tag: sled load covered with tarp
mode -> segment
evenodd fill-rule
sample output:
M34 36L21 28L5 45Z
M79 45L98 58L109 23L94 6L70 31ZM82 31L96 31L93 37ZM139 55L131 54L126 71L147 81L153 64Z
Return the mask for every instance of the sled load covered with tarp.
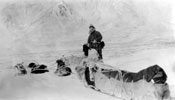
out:
M111 66L107 65L103 63L88 63L88 62L82 66L86 69L84 69L84 76L85 82L87 86L99 92L107 94L121 99L130 100L154 100L165 99L169 97L170 93L168 84L166 83L167 77L166 73L164 71L160 66L156 65L151 66L136 73L118 69L116 67L115 69Z

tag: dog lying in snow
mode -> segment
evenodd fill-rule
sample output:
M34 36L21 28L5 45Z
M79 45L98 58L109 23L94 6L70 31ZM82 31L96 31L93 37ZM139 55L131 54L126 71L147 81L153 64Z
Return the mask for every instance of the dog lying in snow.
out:
M20 63L16 65L15 66L15 67L18 71L18 75L23 75L27 74L27 71L23 64L24 63Z
M49 72L49 69L48 71L47 66L42 64L41 65L31 62L33 63L29 63L28 68L31 68L31 73L34 74L39 74L47 72Z
M55 74L57 74L59 76L67 76L71 74L72 72L72 70L68 67L67 67L65 63L62 59L58 59L56 62L57 64L57 68L55 72Z

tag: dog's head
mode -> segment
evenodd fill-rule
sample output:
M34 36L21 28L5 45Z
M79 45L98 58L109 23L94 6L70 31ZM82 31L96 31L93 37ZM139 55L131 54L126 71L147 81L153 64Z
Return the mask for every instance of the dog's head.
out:
M90 71L95 73L100 69L95 63L91 62L88 62L86 61L82 64L86 67L84 68L88 67L90 70Z
M31 68L36 68L37 66L37 64L32 62L33 63L29 63L28 67Z
M98 68L95 64L95 66L91 68L92 73L93 72L97 72L99 68L99 66Z
M154 73L153 79L155 83L162 84L164 84L166 82L167 78L167 76L165 72L160 66L156 65L152 66L152 69Z
M24 68L23 64L18 64L14 66L16 67L15 68L19 69L23 69Z
M65 66L65 62L61 59L57 59L59 60L56 60L57 65L60 66Z

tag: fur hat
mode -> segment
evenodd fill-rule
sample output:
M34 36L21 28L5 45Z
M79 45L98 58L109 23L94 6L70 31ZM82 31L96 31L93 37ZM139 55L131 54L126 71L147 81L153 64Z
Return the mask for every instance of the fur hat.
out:
M95 28L91 23L89 27L90 28Z

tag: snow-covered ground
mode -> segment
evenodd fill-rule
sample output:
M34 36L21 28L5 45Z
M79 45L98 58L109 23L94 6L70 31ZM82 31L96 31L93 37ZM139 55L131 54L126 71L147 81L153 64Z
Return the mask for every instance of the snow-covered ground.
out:
M0 82L0 87L1 85L0 94L1 100L117 100L117 98L112 97L92 90L83 86L85 85L78 79L77 75L74 74L70 76L66 77L60 77L55 75L54 73L55 69L49 71L51 72L39 75L28 74L23 76L15 76L15 69L8 68L1 70L0 77L1 75ZM171 96L175 98L175 82L174 75L175 77L174 69L174 65L173 61L174 57L172 52L173 48L172 48L167 49L151 50L136 53L130 56L120 57L122 58L114 57L106 57L104 58L104 62L117 68L124 69L131 71L137 71L147 67L151 65L156 64L160 65L166 72L168 76L168 82L170 86ZM48 66L51 67L53 66ZM142 92L144 91L139 91Z
M53 72L55 71L56 65L54 64L57 59L63 55L67 56L72 55L82 55L82 46L86 41L88 34L88 28L89 24L95 25L97 30L101 32L106 45L104 49L103 48L104 63L111 65L117 68L135 72L154 64L158 64L164 69L168 76L168 80L167 81L170 86L171 96L175 98L175 41L174 24L173 20L174 16L173 9L173 2L165 0L73 0L50 0L46 1L40 0L8 0L4 1L0 0L0 100L118 100L116 98L94 91L85 87L75 74L67 77L58 77ZM48 65L49 68L53 67L49 73L38 75L29 74L22 76L15 76L15 69L11 68L16 64L23 61L26 65L32 61L42 63Z

